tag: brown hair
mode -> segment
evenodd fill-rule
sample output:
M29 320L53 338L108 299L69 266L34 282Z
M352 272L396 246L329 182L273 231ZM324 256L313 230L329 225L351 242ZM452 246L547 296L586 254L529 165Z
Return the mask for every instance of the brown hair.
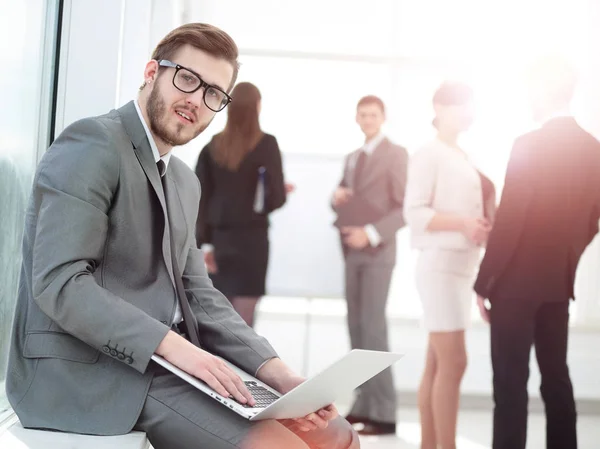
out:
M151 59L155 60L170 59L174 57L178 50L185 45L190 45L213 56L224 60L230 63L234 69L232 79L228 91L234 85L238 75L239 67L238 56L239 54L237 45L229 35L220 29L211 25L202 23L187 23L173 30L162 39L153 51ZM145 83L140 87L140 91L145 87Z
M369 95L360 99L357 105L357 109L362 106L365 105L374 104L380 107L381 111L385 114L385 106L383 102L379 97L373 95Z
M232 171L236 171L245 156L256 147L263 135L259 122L259 115L258 106L261 100L260 92L256 86L247 82L242 82L235 86L232 92L233 101L227 108L227 120L224 130L215 136L211 145L211 153L215 161L220 165Z

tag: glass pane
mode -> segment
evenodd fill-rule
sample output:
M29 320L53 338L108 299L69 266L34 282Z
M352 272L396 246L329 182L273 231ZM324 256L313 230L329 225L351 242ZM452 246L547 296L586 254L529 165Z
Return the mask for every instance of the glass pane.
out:
M363 0L305 0L301 2L284 2L277 0L217 0L213 1L192 2L189 21L200 21L213 24L222 28L234 38L241 49L274 50L379 56L392 54L393 34L392 12L394 0L378 0L369 4Z
M43 0L30 0L26 2L14 2L10 0L0 0L0 43L4 66L11 69L0 71L0 96L7 107L0 108L0 394L0 416L9 408L5 396L4 381L5 377L8 345L11 333L11 324L16 296L21 257L20 249L25 207L37 159L38 143L47 141L46 128L42 122L49 114L42 109L47 102L42 93L50 91L51 79L46 79L45 60L45 48L53 42L45 42L47 17L54 17L56 2L47 2Z
M278 58L246 57L242 59L241 80L255 83L261 91L263 99L261 121L264 129L277 135L283 152L343 155L360 146L364 138L355 122L356 104L361 97L368 94L381 96L384 100L391 94L391 74L387 65L337 61Z
M287 153L312 154L341 157L362 145L364 137L355 122L356 104L362 96L370 94L381 96L385 102L390 97L392 81L390 68L385 64L295 58L242 56L239 81L250 81L259 88L262 98L261 125L265 132L274 134L277 138L282 152ZM226 120L226 110L217 114L208 130L186 146L175 149L175 153L191 166L195 166L199 151L213 136L223 128Z

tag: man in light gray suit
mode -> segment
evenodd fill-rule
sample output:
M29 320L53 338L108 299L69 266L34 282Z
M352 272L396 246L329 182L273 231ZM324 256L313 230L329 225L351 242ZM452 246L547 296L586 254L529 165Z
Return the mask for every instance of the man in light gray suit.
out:
M284 393L304 381L282 362L268 342L248 327L211 283L194 236L200 196L199 183L193 171L171 153L172 147L189 142L205 129L216 114L232 100L228 96L237 76L237 46L226 33L207 24L187 24L171 32L159 43L145 69L138 99L99 117L83 119L69 126L46 152L37 169L25 227L23 261L7 378L9 401L25 427L102 435L124 434L134 429L145 431L155 449L200 448L331 448L358 448L357 436L332 405L297 421L281 423L274 421L249 422L151 361L154 353L209 384L219 393L253 405L254 401L241 379L214 355L222 356Z
M332 204L338 215L337 225L340 229L345 260L345 287L348 310L348 324L352 348L389 351L386 317L386 306L391 278L396 259L396 232L404 226L403 207L408 156L406 149L389 141L380 131L385 119L385 108L382 100L374 96L367 96L360 100L357 107L357 122L365 135L365 145L346 158L343 178L333 196ZM363 424L359 434L372 435L394 434L396 429L396 395L393 383L391 367L363 385L359 390L357 398L347 418L349 422Z

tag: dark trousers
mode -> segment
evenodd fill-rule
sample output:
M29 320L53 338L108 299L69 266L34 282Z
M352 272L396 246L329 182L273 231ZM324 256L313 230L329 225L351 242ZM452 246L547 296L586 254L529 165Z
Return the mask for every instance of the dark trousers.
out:
M545 302L538 300L492 300L491 317L491 344L495 409L494 414L493 449L525 449L526 442L528 411L528 400L527 383L529 376L530 349L534 344L541 377L540 392L545 405L547 449L577 449L576 424L576 410L572 386L567 363L567 346L568 338L569 302Z

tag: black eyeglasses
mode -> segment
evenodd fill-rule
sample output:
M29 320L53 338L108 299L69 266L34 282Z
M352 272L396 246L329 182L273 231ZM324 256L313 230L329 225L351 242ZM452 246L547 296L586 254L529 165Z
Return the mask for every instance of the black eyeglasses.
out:
M203 100L206 106L214 112L218 112L224 109L232 100L230 96L218 87L210 85L201 79L198 74L191 70L167 60L158 60L158 66L175 68L175 72L172 81L174 86L179 90L185 93L192 93L204 87Z

